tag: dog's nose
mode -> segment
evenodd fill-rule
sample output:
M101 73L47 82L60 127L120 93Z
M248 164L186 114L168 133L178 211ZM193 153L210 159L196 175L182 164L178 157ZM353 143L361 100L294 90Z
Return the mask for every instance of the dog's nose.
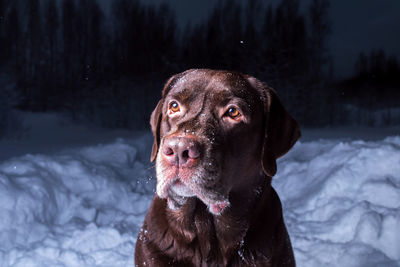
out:
M175 137L170 137L164 140L163 151L163 155L167 162L172 165L187 166L192 164L196 162L201 157L200 144L194 138L174 136Z

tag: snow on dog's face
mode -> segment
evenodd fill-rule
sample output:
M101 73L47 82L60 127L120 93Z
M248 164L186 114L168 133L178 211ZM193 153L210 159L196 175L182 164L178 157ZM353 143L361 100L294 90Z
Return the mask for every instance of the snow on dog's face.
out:
M156 192L160 198L166 198L170 209L178 209L191 197L196 197L208 206L210 212L214 214L220 214L230 205L229 195L232 190L238 190L252 184L251 177L258 177L261 170L273 176L276 168L274 156L263 157L265 140L265 123L266 105L271 99L264 91L253 84L258 81L238 73L208 70L190 70L174 76L164 86L163 95L151 117L151 124L155 139L152 154L152 161L156 159L157 188Z

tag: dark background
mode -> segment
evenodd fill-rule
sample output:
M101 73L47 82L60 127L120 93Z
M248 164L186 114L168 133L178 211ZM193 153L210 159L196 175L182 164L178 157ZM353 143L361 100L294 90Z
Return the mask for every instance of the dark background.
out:
M102 1L90 0L0 0L0 135L18 123L14 110L41 112L63 112L75 120L93 123L104 127L138 129L147 128L149 116L160 94L163 84L170 75L191 68L209 68L233 70L253 75L276 89L289 111L305 127L358 125L378 127L400 125L400 68L396 54L400 53L395 45L400 43L399 17L400 6L394 1L346 1L310 0L306 1L288 0L263 1L259 0L237 1L173 1L162 3L156 0L146 2L125 0Z

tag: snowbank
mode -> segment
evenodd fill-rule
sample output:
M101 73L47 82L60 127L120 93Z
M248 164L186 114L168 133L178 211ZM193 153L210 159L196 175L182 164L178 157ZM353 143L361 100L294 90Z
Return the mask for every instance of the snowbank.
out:
M299 266L400 266L400 136L374 142L354 141L348 142L322 141L297 144L291 152L279 162L279 170L273 182L283 202L285 216L291 238L294 246L296 259Z
M0 164L0 241L0 266L132 266L135 240L137 233L154 192L149 170L138 158L137 152L142 140L137 140L135 146L121 139L111 144L76 150L54 156L38 155L30 155L10 160Z
M150 138L146 136L135 139L121 139L108 144L70 150L54 155L27 155L2 162L0 168L0 266L133 266L134 247L137 234L154 192L153 171L148 163L148 156L142 152L150 149ZM292 241L298 266L400 266L400 137L390 137L379 141L345 141L325 140L298 143L291 152L279 161L278 173L273 182L283 202L285 218Z

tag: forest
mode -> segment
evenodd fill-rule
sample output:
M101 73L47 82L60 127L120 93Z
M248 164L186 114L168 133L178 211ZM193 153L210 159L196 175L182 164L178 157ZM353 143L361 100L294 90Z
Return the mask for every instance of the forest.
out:
M362 51L354 64L354 75L346 80L334 79L334 61L327 45L331 31L331 21L329 17L330 0L312 0L305 12L300 11L299 0L282 0L276 5L266 5L261 0L237 1L218 1L208 18L198 24L178 25L174 11L167 3L156 6L144 4L140 1L116 0L105 3L95 0L0 0L0 107L0 128L6 128L16 121L12 114L15 109L37 112L63 112L76 120L90 122L103 127L141 129L148 127L148 119L160 94L163 84L170 75L191 68L209 68L233 70L253 75L274 87L291 113L303 126L312 127L343 125L389 126L400 124L400 70L397 58L385 55L384 50Z

